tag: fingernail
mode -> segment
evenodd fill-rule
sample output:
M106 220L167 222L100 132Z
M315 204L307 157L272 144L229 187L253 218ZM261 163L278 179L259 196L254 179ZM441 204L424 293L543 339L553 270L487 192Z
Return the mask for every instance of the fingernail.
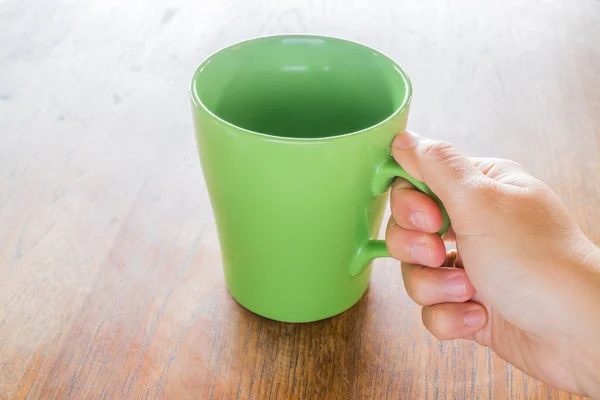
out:
M416 145L417 139L417 135L411 132L403 132L397 135L393 141L392 146L398 148L402 150L406 150Z
M443 290L445 294L453 297L460 298L464 297L467 293L466 282L465 278L461 273L449 279L448 281L444 282Z
M474 309L465 313L463 317L463 321L466 326L475 327L479 327L483 325L485 321L486 316L484 310L480 308Z
M424 230L426 230L430 229L430 223L425 212L420 210L418 211L413 212L410 216L410 220L416 228Z
M425 264L429 263L431 259L431 255L430 246L428 243L422 243L414 245L410 248L410 252L417 262L421 264Z

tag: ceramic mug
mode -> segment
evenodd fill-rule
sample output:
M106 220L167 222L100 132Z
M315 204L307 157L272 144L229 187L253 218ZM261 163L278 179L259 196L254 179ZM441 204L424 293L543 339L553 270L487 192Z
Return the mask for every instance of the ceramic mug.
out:
M200 64L193 77L191 91L196 138L203 172L217 226L227 287L234 298L248 310L271 319L290 322L309 322L333 316L354 306L367 289L373 258L389 257L384 240L376 240L386 205L389 186L395 177L407 178L421 191L435 199L442 209L444 217L443 232L448 228L449 220L440 200L422 183L409 176L390 156L391 143L396 134L405 130L411 97L411 83L401 67L382 53L360 44L335 38L307 35L280 35L249 40L218 51Z

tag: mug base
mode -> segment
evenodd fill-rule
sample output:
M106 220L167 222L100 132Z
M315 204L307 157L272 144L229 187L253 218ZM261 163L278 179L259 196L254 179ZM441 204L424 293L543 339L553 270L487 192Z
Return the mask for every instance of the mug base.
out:
M233 294L228 287L227 289L230 295L236 302L239 305L243 308L254 314L267 319L278 322L291 323L310 323L328 319L344 313L353 307L361 300L368 289L369 285L367 284L358 298L350 304L340 309L339 311L320 314L316 313L311 317L295 317L291 315L277 315L273 313L260 311L253 307L247 305Z

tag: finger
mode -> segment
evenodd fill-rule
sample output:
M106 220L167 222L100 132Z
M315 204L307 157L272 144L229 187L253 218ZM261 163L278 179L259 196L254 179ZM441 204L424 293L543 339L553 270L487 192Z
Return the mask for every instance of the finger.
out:
M440 236L434 233L429 233L412 230L408 230L398 226L392 218L387 226L386 237L386 244L389 252L392 257L400 261L432 267L438 267L443 263L446 255L445 246Z
M469 337L484 327L487 323L487 313L485 309L481 304L472 302L464 303L445 303L424 307L422 310L422 317L425 327L437 338L441 340L465 338Z
M455 201L461 197L456 194L464 189L466 182L473 186L485 176L474 166L471 161L450 144L425 138L411 132L403 132L394 139L392 146L392 153L397 162L413 177L426 183L429 187L440 199L451 212L455 205ZM460 202L455 206L461 206Z
M416 303L423 306L427 306L440 303L449 303L464 302L470 299L475 292L475 290L463 269L431 268L425 267L418 265L402 263L402 274L405 287L408 294Z
M443 220L441 211L435 201L425 194L415 190L413 185L401 178L397 178L392 186L390 201L390 205L393 217L396 223L401 227L406 229L423 231L424 232L434 233L440 230L442 226Z

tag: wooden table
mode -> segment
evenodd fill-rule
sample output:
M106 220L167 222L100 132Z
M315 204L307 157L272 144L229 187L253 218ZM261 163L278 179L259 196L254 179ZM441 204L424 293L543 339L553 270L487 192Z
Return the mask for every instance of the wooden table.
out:
M415 92L410 129L455 143L468 154L515 158L557 191L593 240L600 241L600 4L597 0L487 2L475 0L444 1L390 0L371 6L359 0L238 1L0 0L0 398L61 399L231 399L306 399L571 398L533 380L477 345L461 341L437 342L421 325L419 308L405 295L398 262L378 260L367 295L346 314L313 324L292 325L268 321L245 311L232 300L225 288L216 233L195 149L187 87L194 68L207 54L227 44L258 35L287 32L312 32L354 39L383 50L404 65L414 81Z

